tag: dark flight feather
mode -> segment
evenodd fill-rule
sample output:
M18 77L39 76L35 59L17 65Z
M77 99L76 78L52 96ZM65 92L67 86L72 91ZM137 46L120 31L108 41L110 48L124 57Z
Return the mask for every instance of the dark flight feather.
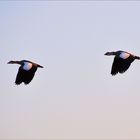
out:
M130 61L126 59L118 58L120 57L115 57L113 62L112 67L111 74L114 75L115 75L119 72L120 73L124 73L130 66L133 61Z

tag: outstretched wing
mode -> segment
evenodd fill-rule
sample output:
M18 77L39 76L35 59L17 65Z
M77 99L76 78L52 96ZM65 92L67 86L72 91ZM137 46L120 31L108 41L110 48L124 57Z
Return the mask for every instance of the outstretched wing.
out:
M19 68L16 78L15 83L16 85L20 85L23 81L24 71L20 68Z
M128 59L124 59L117 57L115 57L113 62L112 67L111 73L112 75L116 75L118 72L123 73L128 69L133 61L130 61L128 57Z
M27 71L23 69L20 67L16 78L15 84L19 85L20 84L23 82L26 84L29 84L32 80L35 74L35 71L37 70L31 70Z

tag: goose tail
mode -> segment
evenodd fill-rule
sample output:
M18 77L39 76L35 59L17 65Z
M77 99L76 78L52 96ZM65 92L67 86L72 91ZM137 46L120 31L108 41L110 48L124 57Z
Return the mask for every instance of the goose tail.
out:
M140 57L139 56L135 56L135 60L136 59L140 60Z

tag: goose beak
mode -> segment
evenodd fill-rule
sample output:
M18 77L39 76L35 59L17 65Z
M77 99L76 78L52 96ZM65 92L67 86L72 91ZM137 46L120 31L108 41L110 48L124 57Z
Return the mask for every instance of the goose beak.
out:
M115 55L113 53L115 52L107 52L103 55L111 56L109 55Z
M13 64L13 61L10 61L6 64Z
M103 55L108 55L108 52L107 52Z

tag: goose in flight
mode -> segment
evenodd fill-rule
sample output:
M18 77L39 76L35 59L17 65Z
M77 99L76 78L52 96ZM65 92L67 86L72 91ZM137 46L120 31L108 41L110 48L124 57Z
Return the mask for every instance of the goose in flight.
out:
M30 83L32 80L34 76L37 69L38 68L42 68L44 67L40 65L30 61L26 60L22 60L20 61L9 61L8 64L18 64L20 65L16 78L15 83L16 85L20 85L22 82L26 85Z
M116 75L118 73L123 73L128 70L128 69L133 61L136 59L140 60L140 57L138 56L136 56L130 53L124 51L118 50L120 51L112 52L106 52L105 55L110 56L110 55L114 55L115 56L114 59L112 66L111 73L112 75Z

